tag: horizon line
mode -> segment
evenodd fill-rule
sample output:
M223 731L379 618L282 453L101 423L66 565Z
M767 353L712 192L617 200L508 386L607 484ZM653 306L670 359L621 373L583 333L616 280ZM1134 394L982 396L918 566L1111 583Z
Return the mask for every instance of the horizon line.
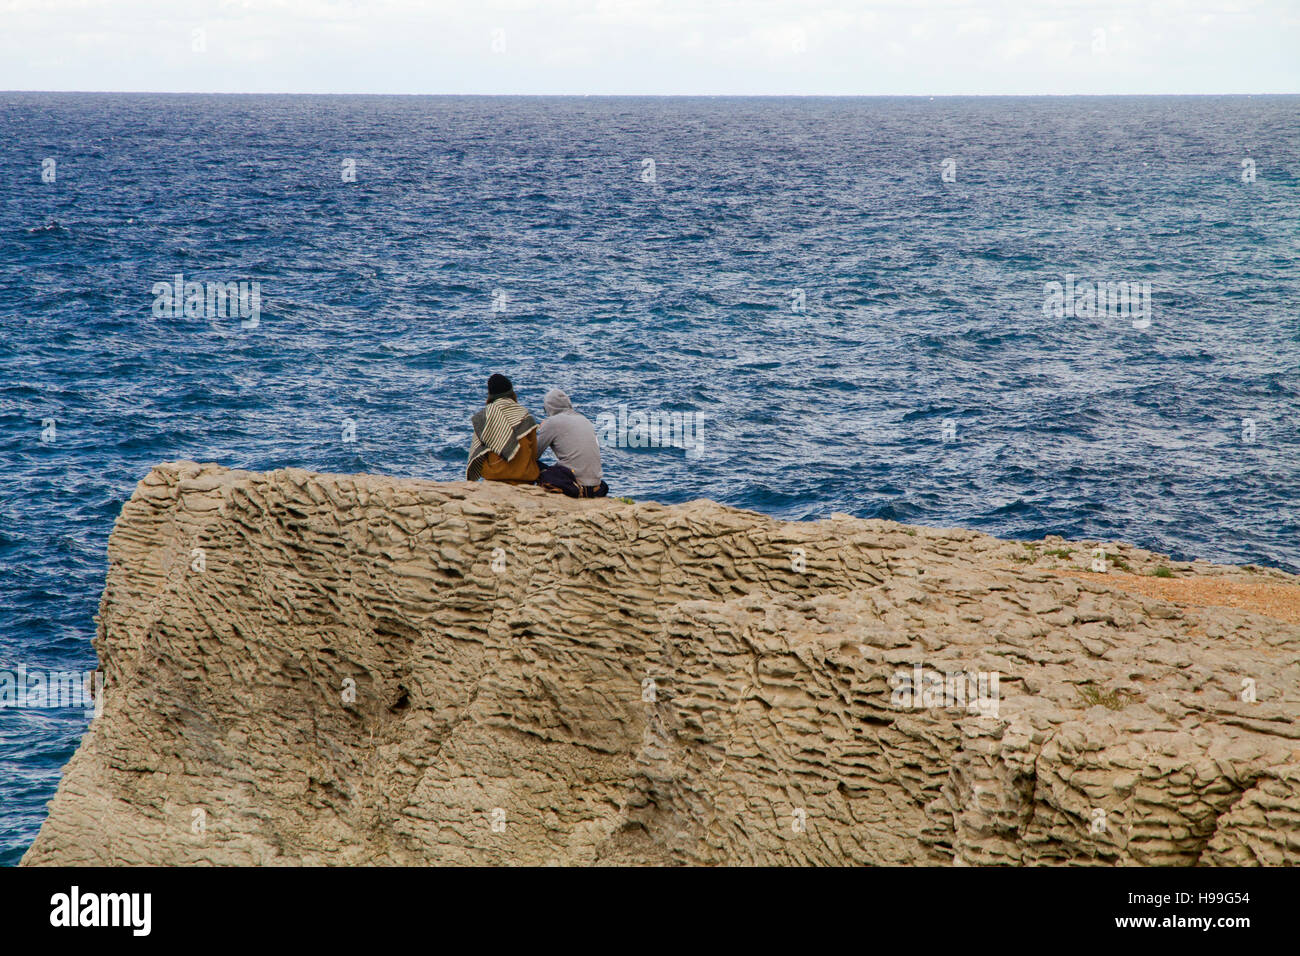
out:
M23 94L156 95L219 96L337 96L465 97L554 99L565 98L636 98L659 99L694 98L801 99L936 98L1064 98L1177 97L1213 97L1298 96L1300 91L1163 93L1144 92L1108 93L1083 92L1061 93L737 93L530 93L505 92L485 93L454 92L296 91L267 91L159 90L153 89L123 90L52 89L3 89L0 95Z

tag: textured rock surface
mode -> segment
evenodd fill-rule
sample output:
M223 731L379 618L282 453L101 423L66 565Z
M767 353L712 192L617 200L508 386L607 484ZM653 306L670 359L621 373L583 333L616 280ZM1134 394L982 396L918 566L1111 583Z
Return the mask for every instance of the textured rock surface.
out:
M681 506L562 499L533 489L279 471L261 475L181 462L155 468L124 508L109 543L110 566L95 643L107 681L105 705L70 764L26 864L1004 863L1235 864L1300 862L1300 625L1239 609L1183 606L1060 573L1088 568L1089 546L1023 545L972 533L847 518L791 524L701 501ZM943 673L998 672L997 717L956 705L904 709L891 700L891 676L918 666ZM1200 564L1171 566L1175 575L1228 576L1294 588L1295 577ZM1130 547L1106 549L1136 574L1168 562Z

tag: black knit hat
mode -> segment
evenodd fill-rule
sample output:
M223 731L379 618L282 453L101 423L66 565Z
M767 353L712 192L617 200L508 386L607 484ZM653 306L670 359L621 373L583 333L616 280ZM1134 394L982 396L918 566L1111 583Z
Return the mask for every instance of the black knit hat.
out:
M489 398L499 397L513 392L513 387L511 381L506 376L499 374L493 374L489 379L487 385Z

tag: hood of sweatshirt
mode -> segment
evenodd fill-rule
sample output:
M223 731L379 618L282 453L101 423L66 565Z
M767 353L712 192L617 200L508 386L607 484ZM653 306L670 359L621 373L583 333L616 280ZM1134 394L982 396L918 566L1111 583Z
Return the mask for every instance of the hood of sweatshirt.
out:
M547 415L552 416L567 412L573 412L574 409L569 398L566 393L559 389L552 389L545 394L543 401L543 406Z

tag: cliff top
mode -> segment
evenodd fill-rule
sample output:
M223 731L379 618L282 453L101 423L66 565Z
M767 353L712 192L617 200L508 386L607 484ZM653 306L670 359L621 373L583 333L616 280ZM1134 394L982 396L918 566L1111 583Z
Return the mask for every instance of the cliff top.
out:
M1008 542L969 530L915 527L838 515L822 521L786 522L702 500L679 505L567 499L535 488L281 470L257 474L183 462L160 465L142 480L114 526L96 646L106 678L104 706L74 756L26 863L1125 863L1179 865L1295 862L1300 828L1300 630L1295 620L1297 577L1277 570L1179 562L1120 543Z

